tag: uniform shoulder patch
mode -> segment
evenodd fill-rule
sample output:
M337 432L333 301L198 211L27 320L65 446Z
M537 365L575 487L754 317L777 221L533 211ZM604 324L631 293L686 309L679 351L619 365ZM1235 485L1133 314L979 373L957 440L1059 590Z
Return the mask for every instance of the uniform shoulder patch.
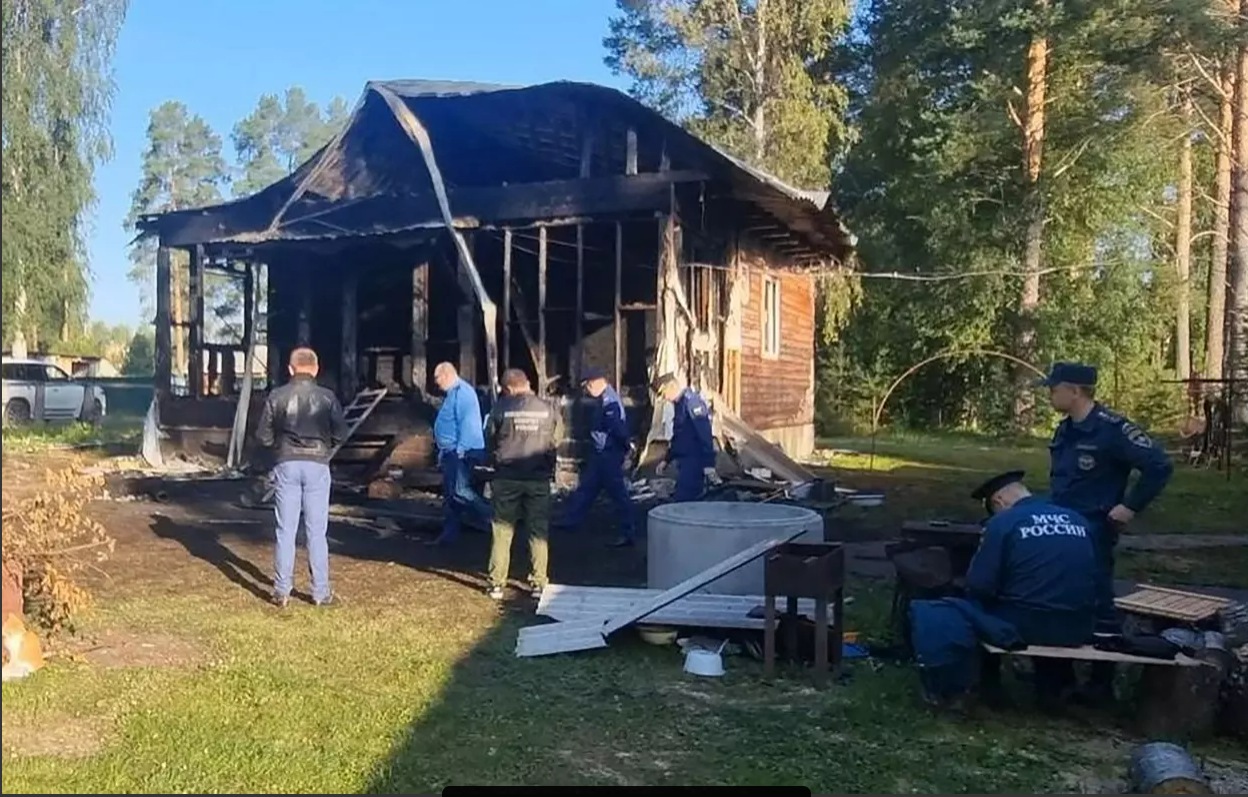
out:
M1119 415L1103 408L1099 408L1097 411L1097 415L1098 419L1111 424L1117 424L1124 423L1125 419Z
M1128 421L1123 421L1120 428L1122 433L1132 444L1142 448L1151 448L1153 444L1148 434L1134 424Z

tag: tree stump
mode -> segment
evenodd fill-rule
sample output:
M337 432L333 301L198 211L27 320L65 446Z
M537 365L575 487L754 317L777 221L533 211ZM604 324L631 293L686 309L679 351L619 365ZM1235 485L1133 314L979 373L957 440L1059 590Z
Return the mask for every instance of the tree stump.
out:
M1219 695L1224 674L1219 666L1210 665L1195 667L1171 666L1145 666L1139 682L1137 721L1139 733L1150 738L1168 738L1197 739L1210 736L1216 731L1219 706Z

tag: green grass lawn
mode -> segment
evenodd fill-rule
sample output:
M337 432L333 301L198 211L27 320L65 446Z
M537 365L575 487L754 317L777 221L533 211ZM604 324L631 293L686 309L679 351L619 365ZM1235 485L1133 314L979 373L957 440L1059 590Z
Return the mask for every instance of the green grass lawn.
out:
M532 660L516 660L511 652L522 615L502 616L482 597L464 593L454 603L430 604L427 585L405 591L385 606L293 607L284 614L253 603L244 608L186 595L132 600L94 614L88 626L175 652L162 662L155 651L145 667L115 668L85 652L79 661L59 660L27 682L4 685L4 792L187 792L280 793L433 792L448 784L616 785L803 784L818 792L1059 792L1116 772L1123 754L1101 731L1015 713L973 722L936 717L918 704L913 674L905 668L852 665L850 682L817 692L800 679L764 683L758 663L731 657L724 680L695 679L682 673L679 652L621 638L607 650ZM881 627L884 602L878 589L855 587L848 626L872 635ZM38 755L47 736L71 741L56 755Z
M143 418L139 416L118 415L108 416L98 425L79 422L61 423L34 423L18 427L6 426L3 430L3 446L6 453L27 454L65 448L118 445L138 445L141 438Z
M1119 553L1116 563L1116 571L1119 577L1139 582L1166 585L1196 585L1226 587L1248 590L1248 546L1234 547L1206 547L1177 550L1149 551L1124 551Z
M860 489L878 489L886 492L886 506L869 511L893 524L906 519L940 518L978 520L983 510L968 494L989 475L1017 468L1027 471L1027 484L1035 491L1047 490L1049 466L1047 444L1030 440L1005 443L964 435L880 435L873 445L869 438L832 438L819 441L822 449L835 451L828 463L836 476L848 486ZM1223 472L1195 468L1176 462L1175 473L1165 492L1133 522L1132 531L1140 533L1248 534L1248 466L1241 465L1229 481Z
M142 504L114 504L120 552L102 583L100 605L83 618L84 639L28 680L3 685L3 792L430 793L448 784L598 785L803 784L816 793L1033 793L1101 790L1123 772L1130 745L1110 717L1063 721L1044 719L1028 708L961 721L931 714L918 700L916 675L909 667L852 662L848 682L815 691L802 676L765 683L758 662L732 656L724 679L696 679L682 673L678 650L644 645L625 632L605 650L521 661L513 656L516 630L533 620L526 603L501 612L475 588L452 580L460 575L363 560L334 559L343 604L322 611L299 603L282 612L268 607L176 543L151 538ZM848 486L888 490L888 504L870 514L873 524L908 517L978 516L978 507L964 495L989 471L1020 465L1039 476L1045 472L1043 448L1009 450L964 440L881 439L873 470L863 454L838 454L831 463ZM1213 473L1180 471L1170 491L1147 516L1151 531L1231 532L1248 513L1248 493ZM886 641L887 586L878 582L852 582L846 627L873 641ZM1191 580L1200 582L1236 567L1204 553L1192 557ZM267 541L231 550L267 571ZM1244 750L1215 746L1198 748L1248 765ZM1123 564L1151 576L1160 565L1149 555ZM832 445L866 451L864 440L832 441Z

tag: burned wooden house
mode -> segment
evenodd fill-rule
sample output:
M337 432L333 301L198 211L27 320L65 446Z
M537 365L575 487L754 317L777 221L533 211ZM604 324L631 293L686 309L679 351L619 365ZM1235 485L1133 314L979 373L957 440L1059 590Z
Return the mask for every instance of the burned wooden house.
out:
M521 367L547 395L575 396L579 371L589 363L606 368L645 427L652 421L647 384L657 372L678 371L763 435L798 456L813 448L815 280L819 271L842 266L854 243L820 193L796 190L722 152L615 89L564 81L524 88L421 81L370 82L344 130L292 175L247 198L211 207L160 214L143 220L144 230L159 238L157 278L157 403L162 430L174 444L223 454L243 391L249 388L212 366L260 344L267 344L269 385L284 380L286 356L295 345L309 344L321 354L321 383L335 386L345 402L365 388L387 389L390 396L359 432L376 465L406 446L386 424L431 400L433 366L446 359L487 392L502 368ZM243 294L241 331L231 340L206 339L205 275L236 279ZM210 376L183 382L176 370Z

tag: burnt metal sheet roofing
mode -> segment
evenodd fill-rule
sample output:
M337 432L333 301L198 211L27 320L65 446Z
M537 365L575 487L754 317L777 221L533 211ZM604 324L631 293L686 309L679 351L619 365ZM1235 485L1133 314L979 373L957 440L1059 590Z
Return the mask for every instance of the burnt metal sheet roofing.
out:
M261 243L374 235L441 226L441 217L432 211L428 174L417 146L401 131L378 89L396 93L429 130L451 194L454 214L456 190L548 180L552 165L574 179L581 150L570 121L587 106L667 143L673 156L728 185L732 194L757 209L790 237L790 247L810 259L833 257L844 262L856 243L828 202L829 192L801 190L702 140L620 91L595 84L563 81L526 87L439 80L390 80L369 82L344 132L291 175L249 197L210 207L149 216L140 223L144 233L158 232L182 246L197 243Z

